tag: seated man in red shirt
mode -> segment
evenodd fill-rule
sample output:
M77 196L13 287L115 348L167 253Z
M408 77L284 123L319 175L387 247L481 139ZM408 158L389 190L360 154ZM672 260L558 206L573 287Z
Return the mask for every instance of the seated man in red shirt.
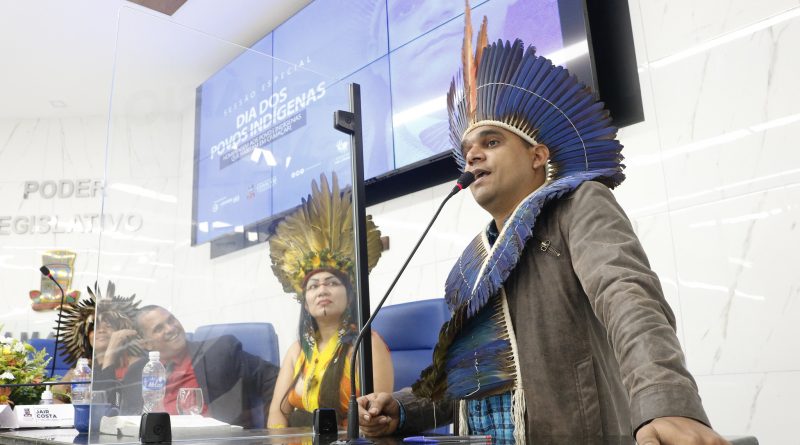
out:
M242 345L235 337L228 335L199 342L187 341L183 326L167 309L152 304L141 308L135 320L143 341L142 346L146 351L160 351L160 360L167 369L167 382L164 404L165 411L177 415L176 401L179 388L202 388L204 400L203 414L228 423L250 428L255 427L256 419L266 419L266 411L250 412L257 407L263 409L269 405L278 371L278 367L242 350ZM120 409L122 414L133 415L142 413L141 375L146 359L131 365L122 382L120 390Z

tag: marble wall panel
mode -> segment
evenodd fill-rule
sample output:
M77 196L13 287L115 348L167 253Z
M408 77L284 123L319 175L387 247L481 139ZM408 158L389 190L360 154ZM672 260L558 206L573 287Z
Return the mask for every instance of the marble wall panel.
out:
M800 184L767 191L748 194L671 213L679 290L683 309L684 327L690 365L694 372L705 375L716 374L798 370L800 366L800 357L785 352L800 347L796 321L800 315L800 285L795 270L800 258L800 241L797 230L799 212Z
M755 436L761 444L784 444L795 443L792 432L797 422L798 418L792 408L800 395L797 383L800 379L800 371L782 372L730 374L710 376L698 376L697 380L707 413L714 428L726 437Z
M796 0L771 0L757 3L744 0L719 0L696 2L689 0L649 0L630 2L639 8L630 7L633 11L641 13L633 19L640 20L645 34L650 62L668 57L749 26L767 20L798 7L800 3Z

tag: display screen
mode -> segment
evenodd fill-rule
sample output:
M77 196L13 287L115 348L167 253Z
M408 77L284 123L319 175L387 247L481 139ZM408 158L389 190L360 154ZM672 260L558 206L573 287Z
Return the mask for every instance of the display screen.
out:
M349 83L361 85L364 151L364 175L368 182L450 152L445 94L460 65L464 23L463 1L385 0L315 0L197 87L193 222L193 244L203 243L267 220L298 205L309 192L311 180L336 171L342 185L350 184L350 137L333 129L333 111L349 108ZM472 17L476 35L482 16L487 18L490 41L519 38L558 64L564 64L586 84L593 85L582 0L490 0L473 4Z

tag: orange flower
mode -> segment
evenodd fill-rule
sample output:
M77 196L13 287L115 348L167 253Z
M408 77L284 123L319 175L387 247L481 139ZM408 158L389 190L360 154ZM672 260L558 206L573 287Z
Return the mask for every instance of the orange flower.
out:
M9 402L9 396L11 392L11 388L0 388L0 404L8 404Z

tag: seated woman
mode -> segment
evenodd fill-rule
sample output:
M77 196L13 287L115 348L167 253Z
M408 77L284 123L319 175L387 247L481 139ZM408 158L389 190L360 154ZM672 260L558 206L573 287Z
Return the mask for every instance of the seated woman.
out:
M74 365L79 358L87 358L94 371L93 380L121 380L130 364L141 359L143 354L138 342L138 332L133 328L139 302L134 300L135 296L123 297L114 295L115 284L109 281L105 299L96 284L94 290L87 288L90 298L82 300L72 307L65 308L59 336L59 347L65 354L67 363ZM67 384L54 387L54 395L57 400L69 401L70 388ZM72 381L74 368L73 367L61 381Z
M340 191L335 173L331 189L324 174L320 179L321 187L312 181L312 193L299 209L278 224L270 238L270 254L273 265L273 270L287 292L294 293L301 307L297 341L290 347L284 359L276 384L267 422L268 428L277 428L312 425L312 412L317 408L334 408L340 425L346 424L350 386L350 358L352 354L352 345L358 333L355 294L352 287L354 246L352 220L351 190ZM393 368L388 348L383 340L373 330L372 341L373 384L376 392L381 388L392 390L393 385ZM382 249L380 233L369 217L367 222L368 262L370 269L376 264Z
M97 323L94 336L94 368L106 374L112 371L115 380L121 380L131 364L143 359L145 354L140 345L141 338L135 327L135 320L138 313L139 301L134 301L135 295L124 297L114 295L115 283L109 282L105 299L97 289Z

